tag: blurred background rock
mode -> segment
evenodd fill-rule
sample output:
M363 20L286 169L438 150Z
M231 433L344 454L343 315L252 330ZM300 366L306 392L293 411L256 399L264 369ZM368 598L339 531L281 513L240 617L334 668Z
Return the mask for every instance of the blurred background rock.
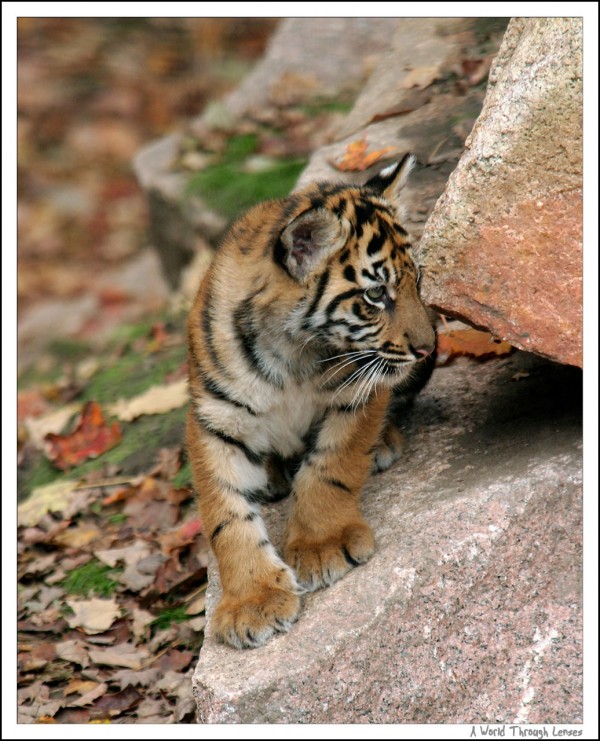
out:
M206 103L231 91L259 59L278 20L259 18L22 18L18 19L18 294L20 319L33 306L45 307L47 300L82 298L90 291L90 281L132 259L147 242L147 205L131 169L131 159L139 148L156 137L183 128L185 123L202 111ZM111 290L111 278L103 291L103 306L119 303L121 286ZM29 324L40 325L35 311ZM22 327L27 338L28 326Z

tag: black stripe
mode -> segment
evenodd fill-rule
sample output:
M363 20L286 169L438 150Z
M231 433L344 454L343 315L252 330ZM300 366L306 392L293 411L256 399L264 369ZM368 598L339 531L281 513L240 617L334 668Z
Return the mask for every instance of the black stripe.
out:
M332 208L333 212L339 217L343 217L346 209L347 202L345 198L341 197L337 205Z
M343 490L349 493L353 490L340 480L333 478L325 478L323 482L327 484Z
M367 255L372 256L380 251L381 251L386 239L384 235L380 233L381 234L374 234L371 239L367 247Z
M329 279L329 272L327 269L320 277L314 297L308 310L304 318L303 324L304 328L308 328L310 325L308 320L316 310L317 306L323 295Z
M343 272L344 277L350 282L354 283L356 280L356 273L354 267L351 265L347 265L349 266L346 266Z
M265 488L239 492L250 504L268 504L275 503L284 499L290 494L290 490L274 490L269 486Z
M363 321L370 322L370 318L362 312L363 305L359 302L355 302L352 306L352 310L353 314Z
M239 448L250 462L255 465L261 464L263 460L263 456L249 448L245 443L217 429L204 419L201 415L197 413L196 418L203 428L205 430L210 434L218 438L223 442L229 445Z
M408 237L408 232L397 222L393 222L393 229L399 234L404 237ZM404 245L404 247L409 246L411 245Z
M344 249L339 258L340 263L343 264L349 259L350 255L351 254L349 249Z
M242 408L255 417L258 413L248 405L233 398L220 386L211 378L201 373L201 379L204 389L213 397L231 404L238 408Z
M280 388L284 387L282 377L274 377L274 373L266 372L261 363L261 358L256 346L258 338L258 332L254 324L252 313L253 300L263 289L261 288L251 296L241 301L234 312L234 326L237 339L241 347L243 353L251 368L265 381Z
M349 298L363 293L363 288L356 288L354 289L350 289L347 291L337 295L327 306L325 310L325 315L329 318L333 312L341 302Z
M319 435L328 414L328 410L326 410L321 418L313 422L308 431L302 439L305 449L305 455L309 455L316 450Z
M231 518L219 524L212 533L210 537L210 543L214 543L215 539L220 533L227 525L231 524L235 518Z
M226 371L216 352L214 345L214 341L212 329L212 314L210 306L206 306L202 318L202 326L204 334L205 347L212 362L217 369L226 376L230 375Z

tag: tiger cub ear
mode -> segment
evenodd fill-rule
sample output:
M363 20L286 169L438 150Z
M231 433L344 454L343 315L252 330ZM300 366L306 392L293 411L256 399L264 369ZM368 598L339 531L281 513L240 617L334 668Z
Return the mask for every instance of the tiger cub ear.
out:
M285 228L281 235L281 243L283 247L282 262L289 274L298 281L304 282L326 258L344 245L350 232L350 224L344 219L339 218L333 213L323 208L308 210L297 217Z
M416 157L412 154L406 154L400 161L386 167L365 183L363 187L369 188L390 201L394 202L405 183L409 174L416 162Z

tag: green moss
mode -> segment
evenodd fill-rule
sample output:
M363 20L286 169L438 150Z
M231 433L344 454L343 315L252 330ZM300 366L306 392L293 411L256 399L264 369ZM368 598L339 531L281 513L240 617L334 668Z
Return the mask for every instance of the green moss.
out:
M97 372L82 393L82 399L97 401L102 404L115 402L120 398L130 398L145 391L154 385L163 384L166 375L180 367L185 360L187 351L185 345L169 348L161 353L144 356L136 354L127 354L117 359Z
M353 101L345 100L327 100L323 99L323 100L300 106L299 109L308 116L313 117L325 113L347 113L352 109L354 104Z
M69 572L61 584L61 585L69 595L78 595L87 597L91 594L95 594L102 597L107 597L111 596L119 585L119 582L112 578L120 573L124 570L120 568L112 568L95 559Z
M191 616L186 614L186 606L179 606L177 607L165 608L150 625L157 630L162 630L168 628L172 623L177 622L177 623L189 620Z
M172 481L173 485L177 488L182 488L187 487L192 488L192 475L190 463L186 461L177 474L173 477Z
M107 519L108 523L118 525L126 522L128 518L125 514L121 513L115 513L108 516Z
M199 194L209 207L232 219L255 204L262 201L286 196L294 186L306 163L306 160L283 160L275 162L268 170L252 173L244 172L238 164L227 162L211 166L193 176L188 183L188 195Z
M49 343L47 348L49 353L58 359L76 362L87 357L92 353L92 349L89 343L81 340L69 338L56 338Z
M123 439L118 445L94 459L89 460L65 473L52 465L45 457L41 457L27 469L18 471L18 502L24 501L35 487L51 483L63 477L74 479L83 478L93 471L107 465L117 466L120 472L125 475L135 475L145 472L155 463L158 450L162 447L173 447L182 444L184 437L184 428L187 408L183 407L164 414L143 416L130 423L122 423ZM179 471L178 476L185 480L186 474Z

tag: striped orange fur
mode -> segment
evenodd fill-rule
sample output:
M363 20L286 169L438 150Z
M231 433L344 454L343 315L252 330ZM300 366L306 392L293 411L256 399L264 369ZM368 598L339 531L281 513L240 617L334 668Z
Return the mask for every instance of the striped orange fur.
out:
M354 566L367 560L374 551L374 537L360 510L360 492L370 471L385 469L398 457L401 437L391 418L396 400L429 375L435 344L434 332L418 294L418 270L411 254L409 236L399 223L395 202L413 161L408 156L361 186L315 184L282 200L266 202L250 210L233 225L202 282L188 321L191 406L187 426L187 443L204 526L218 562L223 594L213 617L216 633L223 641L240 648L261 645L277 631L287 631L298 615L301 592L331 584ZM283 559L270 543L259 505L291 494L293 498Z

